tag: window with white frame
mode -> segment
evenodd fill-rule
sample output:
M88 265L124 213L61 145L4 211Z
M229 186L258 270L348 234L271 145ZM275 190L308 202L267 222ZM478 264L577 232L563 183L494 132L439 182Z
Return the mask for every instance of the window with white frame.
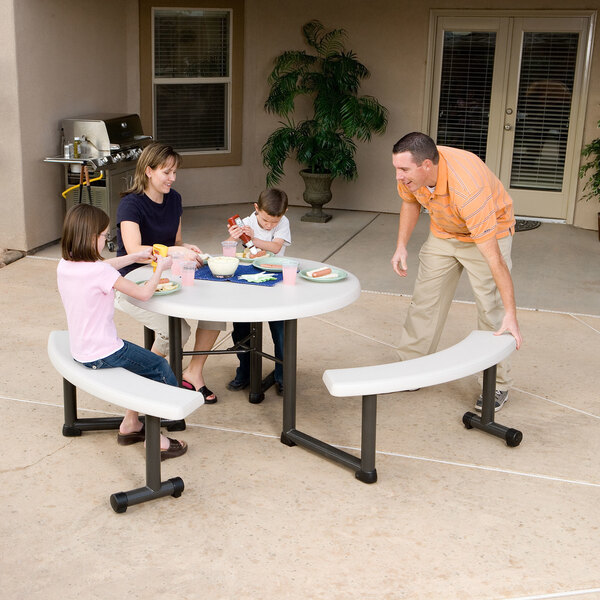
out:
M141 0L140 35L142 102L142 117L144 124L151 123L152 135L157 141L169 144L185 156L184 166L217 166L240 163L241 153L241 64L243 1L211 2L211 8L204 8L191 1L163 0Z
M153 70L154 130L158 139L175 147L182 152L212 152L228 150L230 146L228 120L231 99L230 54L231 40L230 29L230 11L224 10L154 8L153 13Z

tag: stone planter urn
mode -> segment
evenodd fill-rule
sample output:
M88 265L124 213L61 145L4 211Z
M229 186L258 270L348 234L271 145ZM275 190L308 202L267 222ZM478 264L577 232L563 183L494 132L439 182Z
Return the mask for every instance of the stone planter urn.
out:
M332 216L323 212L322 206L331 200L332 194L330 189L333 179L330 174L326 174L312 173L306 170L299 171L305 183L305 190L303 194L304 201L312 207L310 211L301 217L301 221L321 223L329 222Z

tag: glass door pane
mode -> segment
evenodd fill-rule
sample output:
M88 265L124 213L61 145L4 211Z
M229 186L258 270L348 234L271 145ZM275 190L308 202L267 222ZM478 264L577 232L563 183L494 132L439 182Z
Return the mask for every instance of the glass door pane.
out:
M496 31L444 31L439 103L436 140L438 144L460 148L475 153L485 162L488 136L492 82L496 44Z
M565 160L579 38L579 33L523 32L513 152L510 181L510 188L556 191L562 191L564 174Z

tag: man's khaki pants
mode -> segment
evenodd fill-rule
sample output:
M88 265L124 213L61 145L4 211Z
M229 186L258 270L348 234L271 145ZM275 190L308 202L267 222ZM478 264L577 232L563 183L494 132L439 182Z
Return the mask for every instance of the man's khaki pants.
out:
M460 276L464 268L467 272L474 295L478 313L477 329L495 331L500 328L504 314L504 308L494 280L487 262L474 243L448 239L437 238L430 233L419 254L420 263L412 299L399 343L398 352L401 360L408 360L435 352L451 305ZM497 390L508 390L511 386L509 359L498 364L497 375ZM498 240L502 255L509 269L512 267L511 257L512 235Z

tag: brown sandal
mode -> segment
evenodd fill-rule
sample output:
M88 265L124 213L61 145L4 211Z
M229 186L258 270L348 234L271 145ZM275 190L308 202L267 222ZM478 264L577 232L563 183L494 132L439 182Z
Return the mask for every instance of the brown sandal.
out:
M118 433L117 438L118 444L125 446L145 441L145 427L143 423L141 430L138 432L133 432L128 434L124 434Z
M168 449L161 450L161 461L181 456L187 452L187 443L184 441L179 441L171 438L167 438L170 444Z

